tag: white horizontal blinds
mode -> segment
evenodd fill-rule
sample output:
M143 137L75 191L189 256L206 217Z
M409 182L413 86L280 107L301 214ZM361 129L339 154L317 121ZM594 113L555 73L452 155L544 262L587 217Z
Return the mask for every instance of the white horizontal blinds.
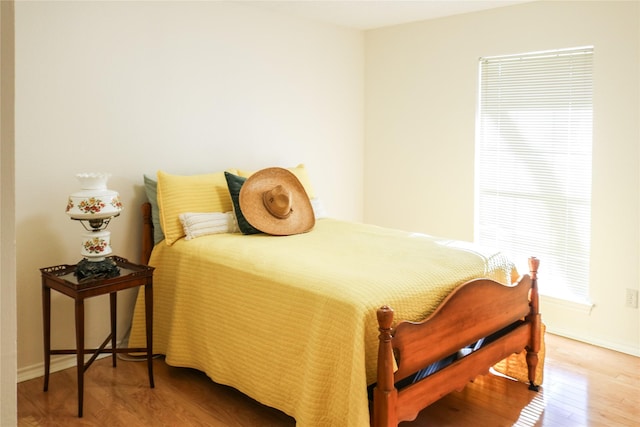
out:
M514 56L480 58L480 89L477 154L476 240L481 244L504 248L518 261L533 255L542 260L540 289L542 293L575 301L588 302L588 281L590 246L591 169L592 160L592 47Z

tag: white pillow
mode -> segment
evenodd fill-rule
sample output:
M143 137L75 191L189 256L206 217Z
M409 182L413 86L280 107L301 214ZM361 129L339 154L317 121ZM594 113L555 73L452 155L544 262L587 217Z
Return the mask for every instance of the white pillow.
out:
M239 231L233 212L215 212L211 213L183 213L178 216L181 222L186 236L185 239L188 240L206 235L225 233L234 233Z
M326 218L328 216L323 204L319 198L311 198L310 201L314 214L315 218L318 219Z

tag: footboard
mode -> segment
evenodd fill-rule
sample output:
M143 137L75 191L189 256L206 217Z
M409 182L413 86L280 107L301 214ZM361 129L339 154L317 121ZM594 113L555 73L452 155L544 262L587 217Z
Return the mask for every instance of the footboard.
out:
M537 354L540 347L540 315L538 311L537 272L539 261L533 257L529 261L530 275L524 275L514 286L506 286L487 279L477 279L462 285L447 298L431 316L421 322L400 322L393 331L393 310L385 306L378 310L380 337L378 360L378 376L374 396L372 423L375 427L397 426L398 422L415 419L419 411L452 391L461 389L477 376L488 372L490 367L512 354L526 349L530 388L537 389L535 382L535 372L538 361ZM485 337L491 337L485 345L467 356L459 358L446 367L401 389L396 389L395 384L434 363Z

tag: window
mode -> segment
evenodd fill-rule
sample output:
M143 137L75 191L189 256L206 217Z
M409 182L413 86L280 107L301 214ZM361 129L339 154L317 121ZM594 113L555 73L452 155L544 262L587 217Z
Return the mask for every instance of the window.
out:
M503 249L517 261L524 260L533 255L541 259L540 293L585 304L589 301L588 286L590 242L592 140L592 71L593 47L582 48L480 59L480 83L476 149L476 169L475 238L478 243ZM518 264L519 269L528 269Z

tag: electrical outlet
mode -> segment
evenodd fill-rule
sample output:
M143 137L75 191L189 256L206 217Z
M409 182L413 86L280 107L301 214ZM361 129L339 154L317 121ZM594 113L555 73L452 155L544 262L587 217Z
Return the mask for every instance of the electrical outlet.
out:
M638 308L638 290L634 289L627 288L626 293L625 306L631 308Z

